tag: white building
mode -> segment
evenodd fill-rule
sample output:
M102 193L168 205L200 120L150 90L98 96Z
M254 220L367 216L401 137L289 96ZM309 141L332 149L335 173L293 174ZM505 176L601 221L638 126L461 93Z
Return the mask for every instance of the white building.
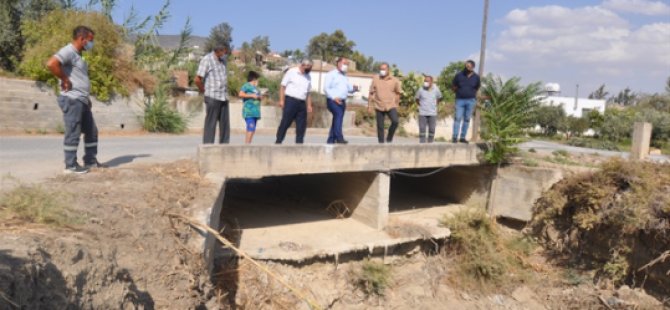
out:
M562 106L567 116L580 117L587 115L590 111L595 110L599 111L601 114L605 112L606 104L606 100L593 99L573 97L560 96L560 85L555 83L547 83L545 86L545 93L541 97L541 104L548 106Z

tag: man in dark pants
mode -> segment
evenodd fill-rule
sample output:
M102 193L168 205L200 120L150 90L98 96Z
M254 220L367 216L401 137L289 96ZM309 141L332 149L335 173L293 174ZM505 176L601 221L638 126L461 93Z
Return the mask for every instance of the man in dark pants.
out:
M203 134L203 144L214 144L217 122L219 125L219 143L225 144L229 143L230 135L229 105L227 98L227 78L226 55L229 48L226 46L216 46L212 52L204 56L199 65L196 77L194 81L201 93L204 93L205 99L206 113Z
M77 26L73 31L72 42L61 49L47 61L47 66L52 73L60 79L61 92L57 100L58 104L62 111L65 131L64 136L65 173L87 173L90 168L99 168L106 167L97 161L98 131L91 110L91 102L89 98L91 85L88 74L88 65L80 53L93 49L94 31L85 26ZM77 150L83 132L85 145L84 168L77 163Z
M383 63L380 67L379 75L374 77L370 89L368 110L371 114L374 108L376 115L378 138L378 143L391 143L398 125L398 117L397 108L400 100L401 88L400 82L396 78L391 76L389 70L389 64ZM385 140L384 137L384 128L385 116L389 116L391 123Z
M302 61L300 66L288 70L281 81L280 96L279 106L283 109L282 119L278 128L276 138L276 144L282 144L287 131L295 119L296 125L296 144L303 144L307 126L307 114L312 112L312 103L310 94L311 86L311 80L310 73L312 68L312 64L311 60L306 59Z
M336 143L341 144L349 143L344 139L343 132L343 120L346 109L346 100L350 93L357 91L357 87L350 84L346 75L348 70L349 60L343 57L336 58L336 68L329 72L325 77L324 92L327 98L327 107L333 116L332 122L327 143L332 144Z
M476 106L476 99L477 93L481 85L480 78L474 71L475 66L475 62L471 60L466 61L464 70L456 74L452 82L452 87L456 95L455 111L453 128L452 141L454 143L458 142L467 143L466 136L468 131L470 120Z

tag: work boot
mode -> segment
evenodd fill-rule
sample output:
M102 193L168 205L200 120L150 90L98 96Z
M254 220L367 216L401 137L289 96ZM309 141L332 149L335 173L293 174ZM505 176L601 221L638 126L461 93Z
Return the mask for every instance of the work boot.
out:
M66 167L64 171L65 174L84 174L89 172L89 169L81 166L78 164L73 165L75 166Z

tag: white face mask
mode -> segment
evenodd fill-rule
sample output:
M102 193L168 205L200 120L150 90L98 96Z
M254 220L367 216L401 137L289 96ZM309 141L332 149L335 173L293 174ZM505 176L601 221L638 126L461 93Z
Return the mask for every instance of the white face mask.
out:
M424 85L424 88L428 89L430 85L430 83L428 82L424 82L423 87Z
M383 77L387 75L387 71L385 70L380 70L379 74Z
M348 65L344 64L341 66L341 71L343 72L347 72L348 70Z

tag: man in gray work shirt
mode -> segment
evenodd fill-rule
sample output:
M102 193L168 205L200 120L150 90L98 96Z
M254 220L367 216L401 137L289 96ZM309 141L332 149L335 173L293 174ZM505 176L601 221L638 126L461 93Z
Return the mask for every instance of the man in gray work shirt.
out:
M82 56L82 51L93 49L94 31L85 26L78 26L73 30L72 42L61 49L47 61L47 66L52 73L60 79L61 93L57 100L58 104L62 111L65 131L64 137L65 173L86 173L91 168L105 167L97 161L98 131L91 110L91 102L89 98L91 85L89 80L87 63ZM84 136L84 148L85 154L83 159L84 167L80 166L77 161L77 151L82 132Z
M418 90L415 97L419 108L419 131L420 143L426 143L426 127L428 127L428 137L427 142L430 143L434 142L434 138L435 134L438 106L437 106L442 97L442 95L438 87L434 85L432 76L425 76L424 79L423 87Z

